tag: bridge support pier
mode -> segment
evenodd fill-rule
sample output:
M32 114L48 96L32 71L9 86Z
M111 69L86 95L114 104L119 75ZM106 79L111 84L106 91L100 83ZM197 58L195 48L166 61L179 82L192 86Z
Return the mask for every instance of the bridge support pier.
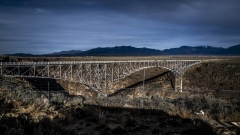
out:
M179 91L182 92L182 77L175 77L175 91Z

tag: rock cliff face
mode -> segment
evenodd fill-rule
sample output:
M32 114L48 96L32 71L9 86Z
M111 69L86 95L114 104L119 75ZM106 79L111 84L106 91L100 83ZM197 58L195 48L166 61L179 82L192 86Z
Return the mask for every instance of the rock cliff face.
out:
M189 89L194 89L213 90L240 90L240 63L235 62L231 61L222 61L220 62L213 62L203 63L195 66L190 69L185 73L183 82L184 88Z

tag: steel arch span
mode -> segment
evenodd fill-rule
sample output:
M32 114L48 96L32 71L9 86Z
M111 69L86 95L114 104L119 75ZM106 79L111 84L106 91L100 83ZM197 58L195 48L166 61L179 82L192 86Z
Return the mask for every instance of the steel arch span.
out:
M0 62L0 75L7 77L18 77L41 78L46 78L61 79L80 83L88 86L95 90L101 94L106 95L100 90L106 90L112 88L114 84L118 82L120 79L124 78L134 72L147 68L155 67L159 67L164 68L169 70L174 73L175 79L175 90L182 91L182 77L185 71L192 66L201 62L201 60L138 60L134 61L67 61L45 62Z

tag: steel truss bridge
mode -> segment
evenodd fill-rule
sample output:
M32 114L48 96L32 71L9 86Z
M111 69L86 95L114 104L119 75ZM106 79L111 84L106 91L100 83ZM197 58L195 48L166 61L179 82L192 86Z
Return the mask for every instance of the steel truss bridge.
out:
M137 60L135 61L67 61L45 62L0 62L0 75L7 77L17 77L40 78L49 78L66 80L83 84L91 88L101 94L107 96L107 94L102 92L113 87L115 83L119 82L120 79L124 78L134 72L148 68L157 67L164 68L170 70L174 74L175 78L175 91L182 91L182 78L185 71L192 66L201 62L200 60Z

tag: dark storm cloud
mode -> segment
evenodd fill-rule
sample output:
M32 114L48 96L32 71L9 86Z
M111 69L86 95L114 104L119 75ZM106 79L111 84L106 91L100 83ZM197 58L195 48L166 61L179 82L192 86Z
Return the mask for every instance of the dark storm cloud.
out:
M229 1L223 0L140 0L68 0L0 0L0 54L5 53L27 52L28 53L47 53L56 51L77 49L84 50L96 47L103 47L121 45L131 45L137 47L148 47L158 49L162 49L174 47L178 47L182 45L208 45L226 47L240 43L240 18L238 14L240 11L240 0L234 0Z

